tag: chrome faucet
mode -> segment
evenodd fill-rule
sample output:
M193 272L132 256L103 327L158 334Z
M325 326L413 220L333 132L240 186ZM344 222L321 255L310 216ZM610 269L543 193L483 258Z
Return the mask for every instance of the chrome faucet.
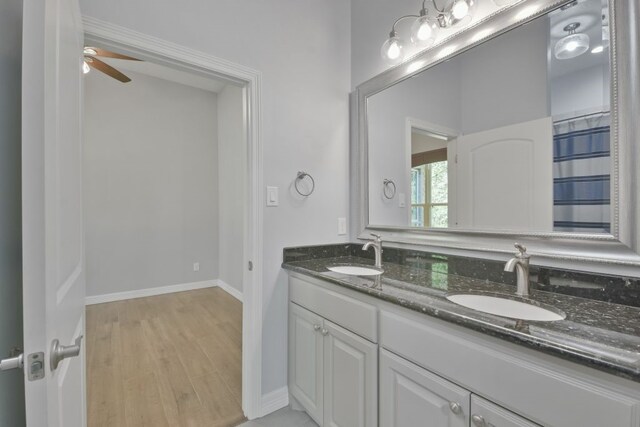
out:
M515 247L518 251L513 258L507 261L504 268L504 271L513 272L515 270L517 277L517 287L516 294L524 297L528 297L530 293L529 270L529 265L530 257L526 252L526 247L518 243L515 243Z
M366 252L369 248L373 247L375 255L375 267L382 269L382 251L383 253L382 244L382 240L381 236L377 234L371 233L374 238L374 240L368 242L363 245L362 250Z

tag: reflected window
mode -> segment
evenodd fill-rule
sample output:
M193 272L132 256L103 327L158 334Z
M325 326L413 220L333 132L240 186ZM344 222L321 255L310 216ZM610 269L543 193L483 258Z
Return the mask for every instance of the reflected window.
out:
M411 171L411 222L413 227L425 227L446 228L448 225L448 162L444 160L424 164L413 167ZM446 148L444 151L446 157Z

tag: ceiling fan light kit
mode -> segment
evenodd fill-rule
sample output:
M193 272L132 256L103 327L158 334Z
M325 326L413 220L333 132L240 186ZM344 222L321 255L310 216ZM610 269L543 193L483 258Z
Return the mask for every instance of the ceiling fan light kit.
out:
M568 35L559 40L555 45L554 50L554 55L557 59L561 60L574 58L583 54L589 50L590 42L589 35L582 33L577 33L576 30L580 27L580 23L574 22L564 26L564 31L568 32Z
M119 71L115 68L97 58L97 56L125 60L140 61L139 59L109 51L107 50L95 47L85 46L83 50L84 60L82 66L82 70L84 74L88 74L92 68L102 72L115 79L123 83L126 83L132 81L129 77Z

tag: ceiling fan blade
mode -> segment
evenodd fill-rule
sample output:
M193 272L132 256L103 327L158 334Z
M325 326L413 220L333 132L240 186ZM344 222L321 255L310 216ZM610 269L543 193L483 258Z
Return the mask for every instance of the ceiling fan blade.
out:
M87 46L83 49L85 49L85 54L104 57L119 59L126 60L140 61L140 59L135 58L125 55L109 51L105 49L94 47Z
M102 61L94 57L90 58L87 58L86 61L90 67L94 68L108 75L113 78L118 80L121 82L126 83L131 81L131 79L116 69Z

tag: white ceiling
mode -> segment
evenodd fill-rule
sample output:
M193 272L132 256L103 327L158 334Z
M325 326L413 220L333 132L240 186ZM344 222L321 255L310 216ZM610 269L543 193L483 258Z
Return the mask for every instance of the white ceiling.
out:
M226 82L218 79L202 76L146 61L136 61L97 57L101 60L117 69L125 74L130 71L174 82L212 92L218 93L226 86ZM96 70L91 71L96 73Z

